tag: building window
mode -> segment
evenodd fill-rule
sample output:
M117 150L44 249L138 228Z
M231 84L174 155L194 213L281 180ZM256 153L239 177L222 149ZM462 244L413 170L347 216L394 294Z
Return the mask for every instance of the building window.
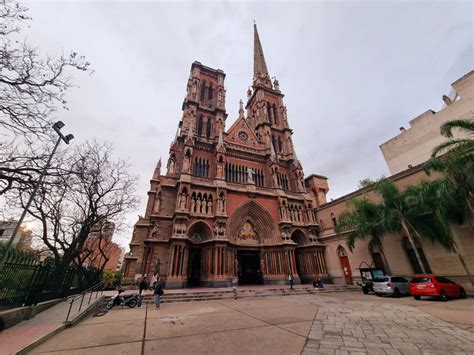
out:
M208 117L206 131L206 137L210 137L211 135L212 124L211 119L212 118Z
M275 125L279 125L279 119L276 107L275 103L274 105L273 103L272 108L274 121Z
M415 273L419 274L423 273L420 266L415 253L411 244L406 236L403 236L402 242L403 248L407 254L410 263ZM427 261L423 250L421 246L417 240L414 240L415 245L419 255L422 263L427 273L431 273L430 267Z
M336 227L337 225L337 220L334 214L335 213L331 213L331 219L333 223L333 226Z
M229 182L242 183L248 183L248 169L251 167L229 163L225 163L225 180ZM255 168L251 168L253 172L253 180L256 185L262 187L264 186L264 175L262 170Z
M200 137L202 134L203 124L203 120L202 116L199 116L198 121L197 133Z
M196 157L194 161L193 168L193 175L201 177L209 177L209 175L210 165L208 160L203 158Z

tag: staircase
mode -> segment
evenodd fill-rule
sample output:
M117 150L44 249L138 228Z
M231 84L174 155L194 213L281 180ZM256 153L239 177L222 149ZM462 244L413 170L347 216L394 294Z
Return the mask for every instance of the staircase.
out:
M267 287L269 286L241 287L238 288L238 298L258 297L281 296L288 296L314 294L323 294L337 292L341 292L356 291L361 292L361 288L358 286L336 285L326 285L323 290L315 289L309 285L296 285L292 291L287 285ZM194 289L172 290L165 290L165 294L161 298L161 303L170 303L213 300L222 299L229 299L235 297L232 288L222 288L208 289ZM149 294L144 298L151 301L153 295Z

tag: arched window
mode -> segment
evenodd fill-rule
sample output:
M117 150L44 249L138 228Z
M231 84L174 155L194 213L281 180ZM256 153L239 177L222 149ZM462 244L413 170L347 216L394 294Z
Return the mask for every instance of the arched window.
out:
M273 125L272 112L272 111L270 103L267 103L267 113L268 119L270 124Z
M280 137L278 137L278 152L281 153L282 153L282 142Z
M338 246L337 251L337 253L339 257L343 257L347 256L347 254L345 250L342 246Z
M384 264L382 254L379 247L374 245L374 243L370 242L369 245L369 251L372 257L373 263L374 263L374 267L384 269L385 271Z
M405 235L402 240L402 244L403 248L407 254L407 256L414 271L414 272L418 274L423 272L416 257L416 255L411 244ZM430 267L427 261L423 250L421 246L417 240L414 240L414 242L422 263L427 273L431 273Z
M272 136L272 142L275 152L278 152L277 142L275 136Z
M333 223L333 226L336 227L337 225L337 220L334 214L335 213L331 213L331 219Z
M203 120L202 116L199 116L198 121L197 133L199 136L202 135L203 124Z
M205 93L207 88L207 84L205 80L204 79L201 85L200 101L203 102L205 97Z
M211 84L208 88L208 100L212 100L213 96L214 87L213 89L212 85Z
M275 125L279 125L279 119L277 109L275 104L273 104L272 107L274 121Z
M206 135L208 137L212 136L211 135L212 124L211 119L209 116L207 120Z

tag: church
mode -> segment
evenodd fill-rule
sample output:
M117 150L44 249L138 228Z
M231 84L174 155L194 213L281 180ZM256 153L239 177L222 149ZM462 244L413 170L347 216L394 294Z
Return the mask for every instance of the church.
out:
M210 68L198 62L192 63L180 120L175 137L170 147L166 170L162 173L160 160L152 176L145 215L136 222L130 244L130 252L125 259L125 278L130 280L139 275L158 273L165 280L167 288L228 286L236 276L241 284L284 284L292 276L295 283L328 277L324 254L324 246L320 240L320 226L316 217L316 208L325 203L328 190L327 177L315 174L305 176L292 141L292 131L278 81L270 79L256 25L254 25L254 44L253 77L245 105L241 100L238 117L230 128L226 128L225 89L224 84L225 74L222 70Z

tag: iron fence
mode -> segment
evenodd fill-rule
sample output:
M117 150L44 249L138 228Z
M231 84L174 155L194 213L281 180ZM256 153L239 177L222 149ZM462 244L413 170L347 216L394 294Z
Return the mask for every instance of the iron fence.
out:
M31 254L19 251L9 252L9 256L0 275L0 310L8 309L23 306L35 305L40 302L67 297L81 292L100 281L100 274L95 270L82 270L72 267L57 267L50 263L46 262L42 262L35 256ZM0 247L0 258L3 251Z

